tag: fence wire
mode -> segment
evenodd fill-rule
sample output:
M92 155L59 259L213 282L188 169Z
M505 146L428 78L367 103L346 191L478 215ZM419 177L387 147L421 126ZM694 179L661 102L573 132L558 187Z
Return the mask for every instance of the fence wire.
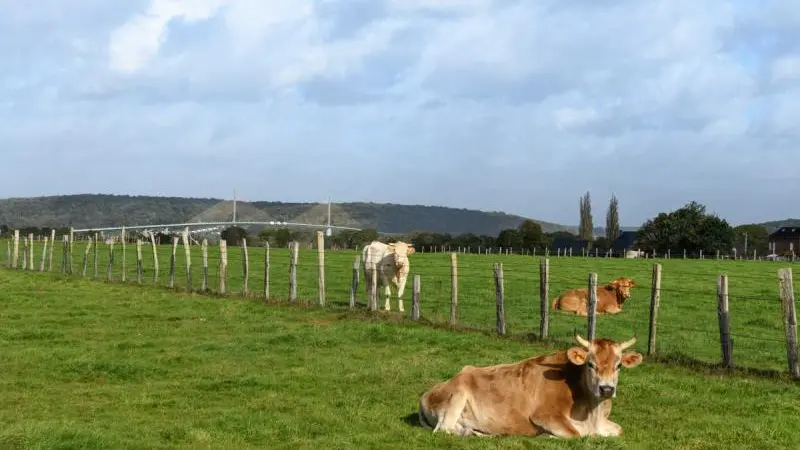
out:
M719 363L722 355L718 308L717 278L722 272L728 276L728 299L734 366L784 372L787 368L787 337L775 263L761 261L660 259L656 260L579 257L550 258L546 303L548 312L548 340L561 344L571 342L576 331L586 337L588 318L551 308L554 297L569 290L586 288L590 273L597 273L598 287L624 275L638 283L618 314L596 316L596 336L623 339L636 335L640 351L646 351L650 332L651 288L654 261L662 265L660 300L656 330L655 355L675 355L710 364ZM209 293L220 293L223 278L225 294L253 296L288 302L291 296L290 278L291 252L286 248L243 247L227 246L227 271L221 278L221 254L219 245L208 245L205 259L199 245L190 245L188 265L184 245L172 246L142 242L139 260L135 241L95 244L88 239L76 239L71 245L58 239L54 245L38 240L29 243L20 239L15 267L20 270L54 272L66 275L137 284L169 286L177 290L197 292L204 286ZM458 253L456 327L497 331L497 296L494 263L503 263L503 309L506 334L541 339L541 257ZM452 307L452 269L449 253L418 253L410 256L411 267L403 298L405 318L412 313L413 276L420 276L419 311L422 322L449 325ZM353 250L325 251L325 304L332 309L349 309L352 296L357 309L367 308L368 292L361 264L356 264L361 253ZM316 304L318 297L318 250L300 247L296 267L296 302ZM5 266L13 268L13 241L1 241L6 250ZM400 314L393 288L389 314ZM383 288L378 289L377 308L384 308ZM355 266L358 273L357 289L353 292Z

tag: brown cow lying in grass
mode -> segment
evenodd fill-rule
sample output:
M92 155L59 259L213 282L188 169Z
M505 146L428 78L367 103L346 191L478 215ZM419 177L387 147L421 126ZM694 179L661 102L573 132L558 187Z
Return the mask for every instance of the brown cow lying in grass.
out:
M621 312L623 304L631 295L630 289L637 286L633 279L626 277L621 277L605 285L597 287L597 303L596 312L599 314L615 314ZM574 313L583 316L588 316L588 288L582 288L580 289L573 289L566 292L553 299L551 308Z
M607 339L599 339L589 342L576 335L577 346L552 354L534 357L511 364L502 364L486 367L466 366L450 380L438 383L420 398L419 415L420 424L434 431L463 436L514 435L535 436L541 434L564 438L591 436L620 436L623 428L608 419L616 390L621 367L631 368L640 364L643 358L641 354L633 352L622 353L636 342L635 337L621 344Z

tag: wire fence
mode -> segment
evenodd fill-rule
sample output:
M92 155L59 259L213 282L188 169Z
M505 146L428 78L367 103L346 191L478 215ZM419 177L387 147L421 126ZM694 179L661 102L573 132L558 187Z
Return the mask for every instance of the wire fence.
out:
M621 339L635 334L650 357L702 366L785 374L798 378L796 319L791 269L778 269L775 264L753 261L712 259L704 261L618 259L522 257L515 255L418 253L410 256L410 272L403 299L404 312L400 313L394 288L389 303L391 311L375 313L459 329L469 329L563 345L572 341L574 334ZM20 270L49 272L108 281L165 286L176 290L264 298L276 302L314 304L338 310L383 310L385 299L382 286L375 291L366 285L359 251L291 247L248 246L246 239L238 248L221 241L218 245L196 244L176 238L170 246L130 239L95 241L95 236L66 236L54 244L48 239L32 239L28 236L4 241L6 267ZM624 276L637 282L617 314L592 314L605 284ZM587 289L589 314L583 316L553 308L553 298L572 289Z

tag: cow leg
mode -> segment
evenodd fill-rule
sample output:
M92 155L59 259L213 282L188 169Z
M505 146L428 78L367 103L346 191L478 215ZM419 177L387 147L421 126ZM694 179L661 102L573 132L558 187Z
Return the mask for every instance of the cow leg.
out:
M622 427L616 423L613 422L607 419L602 420L597 430L597 435L605 437L614 437L622 435Z
M530 420L536 428L544 432L559 438L576 438L581 437L580 431L573 425L572 421L569 417L561 416L555 416L557 417L535 418L531 418Z
M391 290L389 281L386 276L382 271L381 278L384 288L385 303L384 304L384 310L390 311L390 302Z
M432 432L443 432L448 434L463 435L463 428L460 422L464 410L467 404L468 397L464 391L456 390L450 397L445 404L445 408L438 417L438 423Z
M398 280L397 289L398 308L400 312L404 312L404 305L402 297L403 297L406 284L407 280L407 276L403 276L402 278Z

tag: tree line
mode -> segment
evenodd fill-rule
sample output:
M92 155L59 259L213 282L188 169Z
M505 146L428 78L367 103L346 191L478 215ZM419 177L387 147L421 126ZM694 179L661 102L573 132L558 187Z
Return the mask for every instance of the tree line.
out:
M566 231L544 232L540 223L530 219L523 220L518 226L503 229L496 236L470 233L456 234L422 231L411 232L401 235L381 236L374 227L357 231L344 230L336 232L325 239L330 246L341 248L359 248L374 240L388 241L399 240L410 242L420 249L435 247L463 248L475 251L480 248L511 248L519 250L552 249L556 246L578 248L603 252L611 248L620 235L619 202L615 195L611 197L606 211L604 236L593 236L593 219L590 193L586 192L579 200L579 225L577 235ZM756 251L763 255L769 251L769 233L763 225L749 224L732 227L726 220L708 212L705 206L695 201L691 201L682 207L670 212L663 212L644 222L636 233L632 247L648 252L686 251L692 254L702 252L709 254L719 251L728 254L734 247L741 253L746 246L748 252ZM264 228L251 237L247 229L237 226L232 226L222 231L221 236L231 245L238 245L244 237L256 245L267 242L276 247L286 247L289 242L314 243L316 230L283 228ZM53 227L26 227L19 230L21 235L49 236ZM171 235L156 234L156 242L164 244L171 242ZM0 225L0 236L8 237L14 232L6 225ZM55 228L58 237L69 233L68 227ZM133 239L147 237L133 232L128 235Z

